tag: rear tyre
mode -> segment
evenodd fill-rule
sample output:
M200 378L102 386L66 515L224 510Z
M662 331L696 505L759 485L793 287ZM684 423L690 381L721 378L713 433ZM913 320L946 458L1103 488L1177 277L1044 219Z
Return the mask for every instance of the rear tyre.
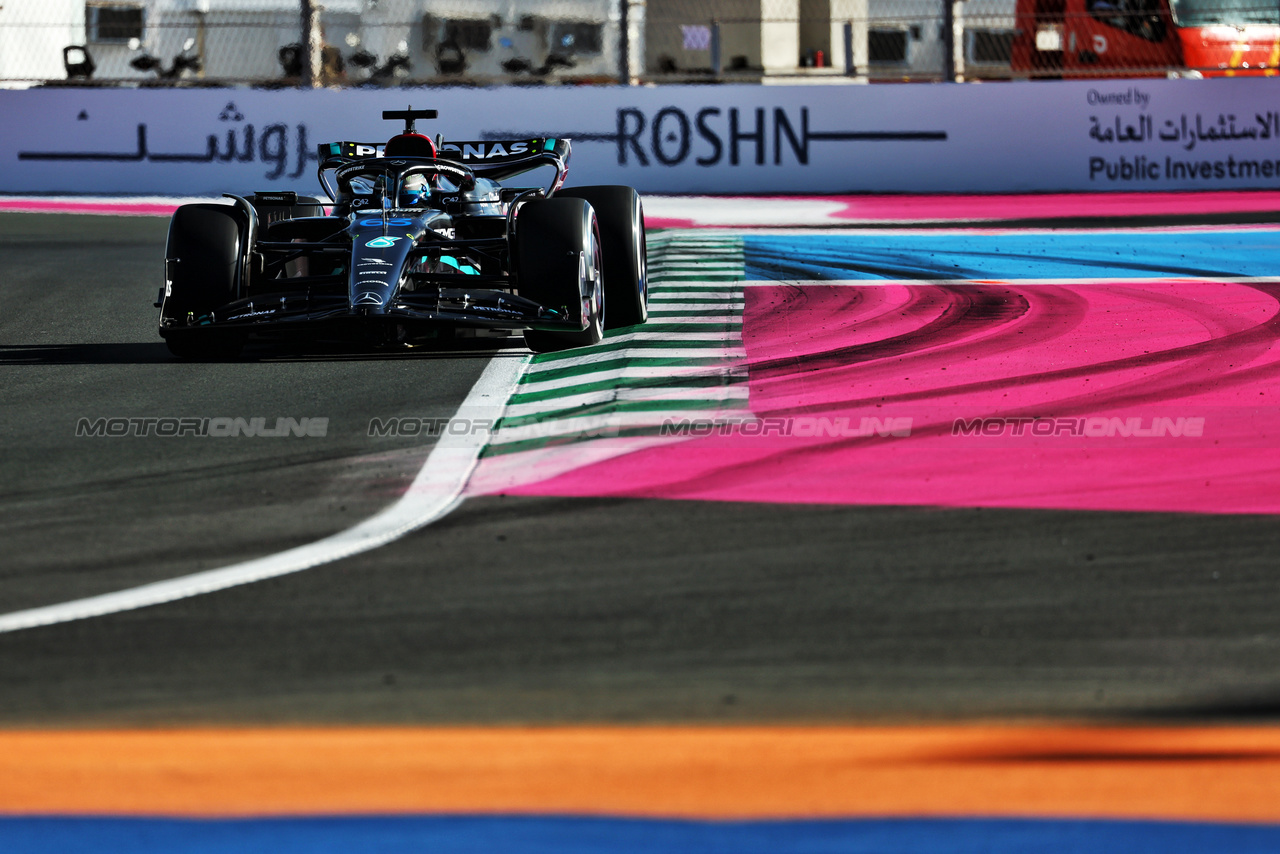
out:
M521 208L516 229L516 262L520 294L558 312L567 319L586 324L582 331L568 332L527 330L524 334L526 345L536 353L557 351L599 343L603 336L606 297L601 266L601 245L595 213L589 204L579 199L551 199L527 203Z
M215 204L193 204L180 206L172 217L166 247L167 287L161 310L161 333L172 353L181 358L230 358L238 354L245 340L244 334L234 330L216 329L207 327L216 309L237 298L242 271L243 234L247 226L241 213L232 206Z
M606 330L643 323L648 319L646 248L643 210L639 194L629 186L591 186L562 189L556 193L556 198L579 198L588 202L595 211L598 219L603 259L604 286L609 309Z

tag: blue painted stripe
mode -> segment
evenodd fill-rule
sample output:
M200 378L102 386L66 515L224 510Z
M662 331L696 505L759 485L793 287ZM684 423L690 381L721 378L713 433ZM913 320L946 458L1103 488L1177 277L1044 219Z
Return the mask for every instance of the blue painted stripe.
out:
M808 279L967 279L1084 278L1243 277L1280 275L1280 230L1214 230L1173 232L1137 231L1124 232L984 233L876 233L793 235L747 235L744 240L747 280Z
M923 819L719 822L549 817L399 817L197 820L121 818L0 818L0 849L9 854L92 851L101 854L193 852L197 854L283 854L329 852L432 852L438 854L650 854L657 852L714 852L718 854L938 854L942 852L989 852L993 854L1055 854L1078 851L1093 854L1171 854L1212 851L1218 854L1257 854L1280 851L1280 826L1161 822L1065 820Z

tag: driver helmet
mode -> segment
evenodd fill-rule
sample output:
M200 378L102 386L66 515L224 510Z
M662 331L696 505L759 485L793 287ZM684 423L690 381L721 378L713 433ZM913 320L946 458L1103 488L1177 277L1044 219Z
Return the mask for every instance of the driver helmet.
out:
M437 155L436 145L429 137L415 133L404 133L391 138L384 148L384 157L406 157L435 159ZM411 206L424 203L432 190L428 176L422 175L410 175L402 183L400 198L396 202L402 206Z
M433 189L433 182L432 176L421 174L413 174L406 177L402 183L398 205L404 207L426 204Z

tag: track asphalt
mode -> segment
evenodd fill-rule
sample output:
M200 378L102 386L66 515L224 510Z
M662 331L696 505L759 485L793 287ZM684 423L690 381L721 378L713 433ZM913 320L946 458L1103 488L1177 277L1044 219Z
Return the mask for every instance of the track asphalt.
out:
M1277 560L1280 535L1273 514L904 506L512 494L475 496L449 517L379 550L267 582L114 616L0 635L0 724L10 729L461 725L552 726L962 724L969 721L1060 719L1150 725L1273 723L1280 712ZM387 356L354 351L286 353L258 349L244 362L191 365L172 361L153 330L164 219L0 213L0 253L6 268L0 316L0 614L229 564L321 538L375 514L402 493L430 449L429 438L368 436L371 417L450 417L499 347L457 347ZM327 418L324 437L76 437L80 418Z

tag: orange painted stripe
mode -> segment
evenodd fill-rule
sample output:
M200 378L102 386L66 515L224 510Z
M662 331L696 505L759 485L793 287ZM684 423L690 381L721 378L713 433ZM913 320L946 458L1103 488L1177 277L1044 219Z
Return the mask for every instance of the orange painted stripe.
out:
M142 731L0 731L0 813L209 816L374 813L554 813L721 818L984 815L1280 821L1280 728L1118 728L977 725L926 727L680 727L217 729Z

